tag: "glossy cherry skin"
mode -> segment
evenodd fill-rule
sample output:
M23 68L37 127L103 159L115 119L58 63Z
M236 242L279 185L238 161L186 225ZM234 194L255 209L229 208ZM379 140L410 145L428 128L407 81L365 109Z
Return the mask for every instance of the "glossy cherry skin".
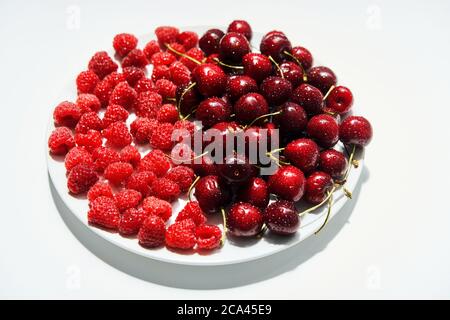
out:
M254 177L249 179L246 183L239 188L237 192L237 199L240 201L249 203L257 207L261 208L265 208L269 201L269 193L267 183L262 178Z
M343 143L363 147L367 146L370 142L372 138L373 134L372 127L370 123L366 118L359 116L349 116L341 122L339 130L340 139Z
M202 95L206 97L215 96L221 96L225 91L226 86L227 82L227 76L222 69L218 66L214 64L205 63L196 67L193 72L193 77L196 83L198 90Z
M222 164L218 164L218 169L220 176L230 183L240 183L247 180L252 176L254 172L247 158L243 155L236 153L230 154L232 155L227 155L224 159Z
M197 176L203 177L208 176L217 176L218 174L218 170L217 166L212 159L208 155L204 155L203 157L196 159L192 160L192 163L188 166L192 168Z
M194 194L202 210L207 213L213 213L218 211L222 207L228 204L231 199L231 191L228 185L222 181L222 179L217 176L211 175L200 178L195 187Z
M303 172L299 169L291 165L287 165L279 168L273 175L269 177L268 184L269 192L279 197L279 198L295 202L300 200L304 193L305 182L305 178Z
M252 126L247 128L244 132L244 137L243 137L245 144L245 154L249 159L252 164L258 164L262 165L260 154L264 157L266 152L270 151L271 139L272 139L273 131L269 128L256 126ZM268 164L268 159L264 159L264 164Z
M313 63L313 59L312 55L309 50L303 47L298 46L292 48L292 55L296 57L296 58L301 64L304 70L309 70L311 67Z
M243 133L242 129L236 122L233 121L229 122L220 122L215 124L209 129L205 131L203 139L203 146L205 147L214 141L218 132L221 139L215 145L219 147L221 146L223 151L222 157L225 157L227 154L227 148L229 152L234 150L237 143L237 138L242 131ZM213 134L212 130L218 130Z
M269 113L269 107L267 102L265 98L261 94L255 93L249 93L244 95L238 99L234 106L234 110L235 116L237 121L241 123L249 123L258 117Z
M332 70L327 67L321 66L316 66L318 67L313 67L308 71L307 75L308 83L317 88L325 95L327 93L331 86L336 85L337 81L336 76Z
M273 69L272 64L268 57L259 53L248 53L243 57L242 64L244 69L244 73L254 79L259 83L272 74Z
M323 96L320 90L311 85L303 83L305 84L302 84L294 90L291 97L292 101L297 103L303 107L307 113L307 114L312 115L322 113L323 105Z
M353 102L353 96L350 90L343 86L336 86L330 93L326 99L325 104L325 111L329 112L334 113L342 114L347 112L351 109Z
M281 69L276 69L276 74L281 77L284 76L284 78L290 82L293 88L295 88L299 86L303 81L303 71L301 67L297 64L293 62L289 61L285 61L279 65Z
M265 209L263 213L264 221L270 231L276 234L283 235L290 235L296 233L300 226L300 219L296 210L294 203L291 201L279 200L272 203Z
M243 20L235 20L229 24L227 31L228 33L233 32L239 33L243 35L247 38L248 41L250 41L252 37L252 29L250 25L247 21Z
M328 173L317 171L308 176L306 180L305 189L305 200L312 204L318 204L322 202L327 196L333 187L333 181L330 175Z
M235 101L245 94L258 91L258 86L255 80L249 76L243 75L235 75L229 77L226 88L226 92L231 101Z
M282 113L276 116L275 116L274 120L279 126L282 133L292 136L297 136L301 134L307 126L308 120L307 115L304 109L299 105L293 102L287 102L279 107L279 111Z
M212 54L218 54L219 52L219 44L221 39L225 34L224 32L218 29L209 29L199 40L199 46L202 51L208 56Z
M235 63L241 63L242 59L245 55L251 51L249 43L245 36L239 33L231 32L226 34L222 38L219 45L220 47L220 59L223 60Z
M283 33L279 32L271 32L271 33L263 37L260 46L260 52L267 56L271 56L275 61L280 62L286 59L287 55L284 52L291 52L292 48L291 44L287 37Z
M260 87L261 93L266 99L269 104L276 106L282 104L287 101L290 97L292 93L292 86L291 82L286 79L280 77L272 76L265 79L262 83Z
M307 133L309 137L318 143L321 147L325 148L329 148L333 146L338 142L339 138L339 126L335 118L329 115L325 114L321 114L312 117L309 121L307 127Z
M312 172L317 167L319 155L319 149L317 145L313 140L305 138L301 138L292 141L287 145L284 151L284 154L291 164L295 166L301 170L306 173Z
M319 156L319 162L318 166L319 170L327 173L334 179L339 179L343 177L347 169L348 163L347 159L343 153L333 149L329 149L321 152Z
M220 122L226 121L229 119L231 112L231 105L227 103L223 100L219 98L215 97L211 97L204 100L200 103L195 113L197 119L202 121L203 126L208 127Z
M233 204L226 216L226 221L228 230L232 235L240 237L251 237L257 235L261 231L263 223L263 217L260 209L248 203L240 202Z
M176 93L176 98L179 103L179 110L183 116L187 115L199 104L201 100L201 96L196 86L193 87L186 91L190 84L182 85L177 86Z

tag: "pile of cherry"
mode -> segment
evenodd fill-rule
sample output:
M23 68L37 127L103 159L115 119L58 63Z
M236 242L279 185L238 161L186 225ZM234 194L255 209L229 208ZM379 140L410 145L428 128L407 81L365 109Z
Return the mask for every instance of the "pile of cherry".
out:
M289 236L298 230L302 216L328 203L327 221L333 201L333 193L340 188L349 198L352 194L344 187L351 168L358 165L355 152L369 143L372 137L372 127L365 118L349 115L354 98L348 88L337 85L337 79L332 70L323 66L313 66L313 56L302 46L293 47L282 31L271 31L263 37L259 46L260 53L251 51L252 29L246 21L236 20L230 24L226 34L218 29L208 30L200 39L196 33L189 31L180 32L176 27L159 27L154 31L158 40L152 40L139 50L136 36L124 33L116 35L113 41L114 59L104 51L95 53L89 62L87 70L80 73L76 80L78 96L75 102L63 101L55 108L53 116L56 129L51 133L48 143L51 155L64 157L69 192L76 195L86 194L89 201L88 221L91 225L117 231L124 236L136 236L143 247L157 247L165 245L169 248L207 250L221 247L227 235L235 237L259 237L268 232ZM226 141L228 135L244 132L249 140L259 141L262 131L279 134L280 148L267 151L267 155L273 158L278 168L271 176L260 175L261 166L248 162L248 150L226 154L222 163L215 163L207 153L190 154L186 163L175 164L171 151L182 142L171 140L173 131L181 128L193 134L200 128L192 123L193 119L201 121L204 129L212 128L220 131ZM173 213L171 203L187 193L189 200L171 225L166 226ZM210 214L222 214L223 229L206 223ZM310 203L309 209L299 212L294 204L301 200ZM143 156L138 149L148 144L152 150ZM333 149L339 141L344 145L343 152ZM137 117L128 126L131 112ZM153 65L151 74L147 74L147 65Z

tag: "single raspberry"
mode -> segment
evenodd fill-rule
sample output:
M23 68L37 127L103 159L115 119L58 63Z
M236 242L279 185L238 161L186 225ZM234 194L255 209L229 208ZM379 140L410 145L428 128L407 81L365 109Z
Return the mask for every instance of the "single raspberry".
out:
M156 114L157 110L161 107L162 103L162 97L158 93L150 91L146 91L148 92L143 92L139 94L137 101L136 112L137 116L142 117L152 118L156 118Z
M124 147L130 144L132 140L132 137L128 130L128 128L125 123L121 122L114 122L105 129L103 131L103 135L107 140L110 145L117 147Z
M200 62L202 62L205 57L203 51L197 48L192 48L186 52L186 55ZM198 65L197 63L185 57L182 57L178 60L181 62L190 70L193 71Z
M151 146L154 148L160 149L166 151L168 151L172 149L174 142L172 141L173 125L169 123L162 123L151 132L149 141Z
M147 78L142 78L135 84L134 88L136 92L138 95L143 92L149 91L153 91L156 92L156 88L152 80Z
M188 191L189 188L193 182L195 178L195 174L193 170L191 168L184 166L176 166L169 171L165 177L166 178L173 181L177 183L181 191L184 192Z
M57 105L54 110L53 114L53 118L56 126L65 126L71 128L75 127L79 120L81 116L81 111L79 107L75 104L71 102L65 101Z
M196 201L189 201L185 206L178 214L176 220L177 222L188 219L192 219L193 222L198 226L203 224L206 223L207 219L204 213L200 207L198 202Z
M179 114L176 106L172 104L163 104L157 113L157 121L161 123L165 123L165 122L173 124L178 120L179 120Z
M161 95L164 100L171 100L175 99L177 86L171 81L166 79L160 79L155 82L155 85L157 93Z
M75 147L71 149L70 149L68 153L66 154L65 159L65 165L67 172L71 171L74 167L80 164L84 164L91 165L93 164L93 159L91 155L85 148L81 147Z
M137 94L135 90L125 81L120 83L116 86L112 92L109 100L109 104L116 104L121 106L127 109L134 107L137 101Z
M103 147L103 146L96 149L92 152L92 158L94 162L95 169L99 172L103 172L109 164L120 161L119 154L115 150L108 147Z
M152 183L156 180L156 175L151 171L144 171L140 172L136 172L131 175L126 182L126 188L128 189L132 189L140 192L144 197L148 195L150 192L150 187Z
M94 54L94 55L89 62L88 67L88 69L94 72L101 79L102 79L109 74L118 70L118 66L109 56L106 51L101 51Z
M149 215L144 221L140 229L138 234L139 244L144 247L155 248L153 247L158 247L164 244L166 230L164 221L160 217Z
M218 226L212 225L208 225L204 224L196 228L195 235L197 239L197 249L211 250L219 247L221 243L222 232Z
M79 94L76 101L76 104L79 108L82 114L89 112L97 112L99 111L101 107L101 103L97 96L93 94L87 93L83 93L85 94Z
M153 69L151 77L152 81L156 82L157 81L161 79L163 79L170 80L171 76L169 67L165 65L158 65L153 68ZM156 91L156 87L155 85L155 89Z
M138 40L134 35L126 33L122 33L116 35L113 40L113 46L118 55L122 57L126 56L129 52L137 47L138 41Z
M126 80L125 74L117 72L113 72L107 76L102 80L105 81L113 87L113 88L121 82L127 81Z
M180 33L177 35L177 42L183 45L183 47L187 50L197 46L199 38L197 34L195 32L189 31L185 31Z
M113 191L109 183L105 182L100 182L100 181L96 183L88 190L87 197L90 203L91 202L92 202L97 198L101 196L110 197L108 198L113 198Z
M75 132L78 133L86 133L90 130L94 130L101 131L103 127L103 123L96 112L89 112L82 114L82 115L80 119L75 128Z
M94 90L96 86L100 80L98 76L92 71L90 70L86 70L88 71L83 71L77 76L76 80L77 90L79 94L82 93L93 93Z
M150 215L155 215L161 217L164 221L168 221L170 218L172 214L172 208L170 203L164 200L162 200L152 196L151 196L144 199L142 205L143 209Z
M183 141L187 143L191 141L193 139L196 129L195 125L193 122L186 120L178 120L174 125L174 134L179 138L175 139L175 142L181 142Z
M136 67L141 68L145 68L148 63L149 65L149 63L145 55L141 49L133 49L123 58L122 63L122 67L124 68L133 66Z
M137 67L131 66L133 67L127 67L122 70L125 80L126 81L128 82L130 86L134 87L139 80L143 78L145 78L145 73L143 69Z
M110 229L117 229L120 219L120 215L119 211L116 206L114 200L108 197L100 196L90 203L90 209L88 212L88 222L91 224Z
M52 132L48 140L48 146L52 154L57 155L64 155L71 149L75 146L74 138L70 129L66 127L58 127Z
M157 127L158 126L158 122L156 119L152 119L140 117L137 117L130 125L130 131L131 135L135 138L136 143L143 144L148 142L149 136L153 129Z
M143 50L144 53L147 59L150 61L153 55L156 53L161 51L161 49L157 41L155 40L150 40L145 46Z
M162 46L169 43L176 42L177 37L180 31L176 28L171 26L160 26L155 29L155 33L159 43Z
M102 107L108 105L110 97L114 89L115 85L113 85L108 81L103 80L99 82L94 90L94 95L98 98L101 103Z
M110 104L106 109L102 121L103 121L103 125L105 128L109 126L111 124L119 121L124 122L128 119L129 113L127 110L120 105L114 104Z
M174 62L175 60L176 62L176 57L170 53L166 51L167 52L160 52L156 53L152 56L151 63L155 66L163 65L168 66Z
M102 136L100 132L95 130L90 130L85 134L81 133L77 133L75 136L75 141L78 147L79 146L84 147L90 152L99 147L102 146Z
M169 159L166 154L160 150L154 149L144 156L138 168L138 171L150 171L155 172L156 176L161 177L165 175L169 171L171 164Z
M175 61L170 65L169 70L169 77L165 79L169 79L176 85L185 85L190 83L191 81L191 73L189 69L182 63L178 61Z
M173 42L169 44L170 48L177 51L181 53L185 53L186 51L186 50L182 44L175 42ZM173 55L177 58L177 55L171 51L166 51Z
M80 194L86 192L97 182L99 178L92 164L81 163L72 168L68 176L67 184L69 191L73 194Z
M131 164L124 162L115 162L110 164L106 167L106 168L104 172L104 177L109 180L112 184L116 184L117 185L121 183L130 177L133 172L133 168Z
M187 219L182 221L174 223L168 227L166 234L166 246L179 249L192 249L196 244L196 240L195 233L196 225L191 219Z
M148 214L141 208L131 208L126 210L121 214L119 223L118 228L120 234L128 236L137 234Z
M164 178L157 178L152 184L150 188L151 194L160 199L165 200L169 202L172 202L176 200L180 194L180 189L177 183L176 183L171 180Z
M116 205L120 212L122 212L128 209L137 207L141 201L142 197L141 193L135 190L131 189L123 189L114 195L114 198Z
M141 158L141 156L137 148L133 146L130 145L125 147L119 152L120 160L121 162L125 162L130 163L133 167L137 167L139 165Z

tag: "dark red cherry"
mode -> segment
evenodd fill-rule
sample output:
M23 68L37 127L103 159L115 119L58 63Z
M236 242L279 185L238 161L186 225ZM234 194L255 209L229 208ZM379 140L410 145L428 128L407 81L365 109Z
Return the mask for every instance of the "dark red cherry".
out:
M271 32L271 33L263 37L260 46L260 52L267 56L271 56L275 61L280 62L286 59L287 55L284 52L291 52L292 48L291 44L287 37L283 33L279 32Z
M226 156L221 164L218 164L218 169L219 173L227 182L232 183L240 183L247 180L252 176L253 172L252 166L244 155L233 152L235 153Z
M289 61L285 61L278 66L281 68L276 70L278 76L282 76L291 83L293 88L295 88L300 85L303 81L303 71L301 67L297 64L293 62Z
M290 97L292 93L292 87L291 82L286 79L280 77L272 76L265 79L261 84L260 89L262 94L270 105L274 105L276 106L285 103Z
M249 41L251 40L252 36L252 30L250 25L247 21L243 20L235 20L229 24L227 31L228 33L233 32L239 33L244 35L247 39Z
M325 95L327 93L331 86L336 85L337 81L336 75L334 74L332 70L327 67L321 66L318 66L310 68L307 74L308 83L317 88Z
M214 176L218 175L218 170L217 166L212 159L207 155L205 155L200 158L199 158L192 160L190 165L187 165L193 169L196 175L201 177L213 175Z
M236 122L233 121L229 122L220 122L215 124L209 129L205 131L203 139L205 147L214 141L218 137L220 137L217 146L222 148L223 152L222 157L225 157L227 154L227 148L229 152L234 150L237 143L237 139L241 131L243 131ZM218 131L212 131L216 129Z
M340 125L339 133L340 135L340 139L343 143L362 147L366 146L370 143L373 134L372 127L369 121L363 117L359 116L348 116Z
M243 57L242 64L244 68L244 73L254 79L259 83L272 74L272 62L268 58L268 57L259 53L248 53Z
M177 86L176 93L176 99L179 103L180 110L179 110L181 114L185 116L191 113L194 108L199 104L201 100L201 96L196 86L189 88L190 84L182 85Z
M225 34L224 32L218 29L209 29L199 40L199 46L202 51L208 56L212 54L216 54L219 53L219 44L221 39Z
M237 121L241 123L250 123L258 117L269 113L269 107L266 100L261 94L255 93L249 93L244 95L238 99L234 106L234 110L235 116Z
M309 176L306 180L305 189L305 200L312 204L318 204L322 202L327 196L333 187L333 181L330 175L327 173L319 171L316 171Z
M292 54L301 64L304 70L306 70L310 69L313 63L313 59L312 55L309 50L303 47L298 46L292 48Z
M268 189L267 184L262 178L257 177L253 177L248 180L245 184L241 186L237 192L237 199L240 201L246 202L260 208L265 208L269 201L269 193Z
M202 95L206 97L215 96L221 96L225 91L227 80L227 76L221 68L218 65L206 63L198 66L194 69L193 73L193 77L196 83L198 90Z
M231 101L235 101L245 94L258 91L258 86L255 80L249 76L243 75L235 75L229 77L226 88L226 92Z
M306 173L312 172L317 167L319 155L319 149L317 145L313 140L304 138L300 138L292 141L287 145L284 151L285 156L291 163L293 165L297 167Z
M318 143L321 147L325 148L329 148L333 146L338 142L339 138L339 126L335 118L329 115L325 114L321 114L312 117L309 121L307 125L307 132L308 136Z
M264 221L270 231L276 234L285 235L290 235L295 233L299 228L300 224L300 220L293 201L279 200L272 203L264 210L263 215Z
M299 105L293 102L287 102L279 107L279 111L282 113L276 116L275 116L274 120L279 126L282 133L292 136L297 136L301 134L304 130L308 122L307 114L303 108Z
M304 193L305 179L303 172L299 169L291 165L287 165L279 168L273 175L269 177L268 184L269 192L276 195L280 198L291 201L299 201L302 197Z
M347 159L342 152L333 149L329 149L321 152L319 158L319 164L318 166L319 170L323 171L327 173L334 179L339 179L343 177L347 169L348 163Z
M226 221L228 230L232 235L240 237L249 237L257 235L261 231L263 223L263 217L261 211L256 207L248 203L243 202L239 202L232 205L226 216Z
M287 38L287 37L284 32L277 30L273 30L269 32L263 36L262 40L266 39L267 38L273 36L279 36Z
M245 130L244 134L245 144L245 154L253 164L260 163L261 158L260 156L266 157L266 152L270 151L270 145L272 137L272 131L268 128L264 128L256 126L251 126Z
M220 208L226 206L231 199L231 192L228 185L227 186L218 176L210 175L200 178L195 187L194 194L200 206L204 212L208 213L212 213L217 212Z
M227 121L231 114L231 105L226 102L222 99L216 97L212 97L204 100L200 103L195 113L196 118L202 122L203 126L208 127L220 122Z
M313 86L308 84L302 84L294 90L291 99L295 102L302 106L308 114L312 115L322 113L323 100L323 96L320 90Z
M249 42L241 33L231 32L226 34L222 38L220 42L220 59L223 60L235 63L241 63L242 59L245 55L251 51Z
M330 93L326 99L325 104L325 111L329 112L334 113L342 114L347 112L351 109L353 102L353 96L350 90L343 86L336 86Z

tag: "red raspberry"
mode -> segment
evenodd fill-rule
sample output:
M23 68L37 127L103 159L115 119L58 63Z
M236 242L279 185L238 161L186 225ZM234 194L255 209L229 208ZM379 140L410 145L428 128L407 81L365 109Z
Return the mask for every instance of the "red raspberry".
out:
M93 94L86 93L84 94L79 94L76 101L76 104L79 108L82 114L89 112L97 112L99 111L101 107L101 103L97 96Z
M101 196L110 197L108 198L113 198L113 192L111 186L106 182L98 182L92 186L89 190L87 194L87 199L88 197L89 202L92 202L97 198Z
M175 99L176 93L176 86L172 81L165 79L161 79L156 81L155 86L157 91L162 97L162 98L166 100Z
M123 162L115 162L110 164L106 167L106 168L104 172L104 177L109 180L112 184L116 184L117 185L121 183L130 177L133 172L133 168L131 164Z
M154 148L160 149L166 151L168 151L172 149L174 142L173 144L172 137L173 129L173 125L169 123L162 123L151 132L149 141L151 146Z
M176 57L172 54L168 52L157 52L159 53L155 53L152 57L151 62L154 66L158 66L163 65L168 66L174 62L175 60L176 62Z
M65 159L65 165L67 172L71 171L74 167L80 164L84 164L91 165L93 164L93 159L91 155L85 148L81 147L74 147L66 154Z
M156 36L160 45L163 46L170 43L176 42L177 37L179 33L179 31L177 28L169 26L161 26L157 28L156 27L155 32Z
M151 196L144 199L142 205L143 209L150 215L155 215L161 217L164 221L168 221L170 218L172 214L172 208L170 203L164 200L162 200L152 196Z
M192 48L186 52L186 55L200 62L202 62L205 57L203 51L197 48ZM190 70L193 71L198 65L197 63L185 57L182 57L178 60L181 62Z
M87 164L81 163L72 168L68 176L67 184L69 191L73 194L80 194L86 192L97 182L99 178L92 164Z
M177 42L183 45L183 47L187 50L197 46L199 38L197 34L195 32L189 31L185 31L178 34L177 38Z
M115 122L110 125L104 130L103 131L103 135L107 140L110 145L117 147L124 147L130 144L132 140L132 137L128 130L128 128L125 123L121 122Z
M136 172L131 175L128 179L126 183L126 188L128 189L132 189L140 192L144 197L148 195L150 192L150 185L155 181L156 177L156 176L153 172L149 171L144 171L140 172Z
M169 202L172 202L176 200L180 194L180 189L178 185L179 184L177 184L171 180L164 178L157 178L152 184L150 190L151 190L151 194L160 199L165 200Z
M109 164L120 161L119 154L114 150L110 148L101 146L103 147L96 148L92 153L92 157L94 161L94 165L97 171L99 172L103 172Z
M122 33L116 35L113 40L113 46L118 55L122 57L126 56L129 52L137 47L138 41L138 40L134 35L126 33Z
M77 76L76 81L77 89L78 93L93 93L96 86L100 80L98 76L92 71L90 70L86 70L88 71L83 71Z
M88 212L88 222L91 224L110 229L117 229L120 219L120 215L119 211L116 206L114 200L108 197L100 196L90 203L90 209Z
M94 55L89 62L88 67L88 69L94 72L101 79L102 79L109 74L118 70L118 66L109 56L106 51L101 51L94 54Z
M128 209L137 207L141 201L142 197L141 193L135 190L131 189L124 189L114 195L114 198L116 205L120 212L122 212Z
M179 121L179 114L176 106L172 104L163 104L157 113L157 121L163 123L167 122L168 123L174 124L178 119Z
M157 41L156 40L152 40L146 44L143 50L144 53L148 60L150 61L153 55L156 53L161 51L161 49Z
M140 68L145 68L148 63L149 65L149 63L145 55L141 49L133 49L123 58L122 63L122 67L124 68L134 66Z
M175 134L179 137L176 140L176 142L180 142L185 141L186 143L192 140L194 136L194 134L196 130L195 124L193 122L186 120L178 120L174 125L174 131L179 131Z
M155 172L156 176L161 177L165 175L170 168L171 164L169 159L166 154L160 150L154 149L144 156L137 171L150 171Z
M168 66L164 65L158 65L153 68L152 75L151 77L152 81L156 81L161 79L165 79L170 80L171 75L170 74L170 70ZM155 89L156 91L156 87L155 85Z
M98 98L101 103L101 105L106 106L109 102L110 97L114 89L114 84L113 86L110 82L103 80L99 82L94 90L94 95Z
M191 73L189 69L182 63L178 61L174 61L170 66L169 71L169 77L166 79L170 79L174 84L179 85L185 85L190 83L191 79Z
M65 126L71 128L75 127L79 120L81 116L81 111L77 105L71 102L65 101L57 105L54 110L53 114L53 118L56 126Z
M194 178L195 180L195 175L194 171L190 168L185 166L176 166L169 171L165 177L166 178L173 181L177 183L181 191L184 192L188 191L189 188L193 182Z
M165 235L166 231L164 222L161 218L156 216L150 215L144 221L140 229L138 234L139 244L144 247L155 248L153 247L158 247L164 244Z
M74 138L70 129L66 127L58 127L52 132L48 140L48 146L52 154L57 155L65 155L69 150L75 146Z
M112 92L109 100L109 104L116 104L121 106L127 109L134 107L137 101L137 94L135 90L125 81L120 83L116 86Z
M177 222L188 219L192 219L193 222L198 226L203 224L206 223L207 219L204 213L200 207L198 202L196 201L189 201L185 206L178 214L176 218Z
M133 167L137 167L139 165L141 158L141 156L137 148L133 146L130 145L125 147L121 150L119 154L121 162L125 162L130 163Z
M131 123L130 128L130 132L131 134L134 138L137 143L142 144L147 143L149 138L150 133L154 130L153 129L157 127L158 123L157 119L153 119L138 117Z
M150 91L156 91L156 88L152 80L147 78L141 78L136 84L134 87L134 88L138 95L143 92Z
M75 141L77 145L77 146L81 146L84 147L90 152L99 147L102 146L102 136L100 132L95 130L90 130L85 134L81 133L77 133L75 136Z
M185 53L186 51L186 50L182 44L175 42L173 42L169 44L170 47L175 50L181 53ZM166 51L173 55L177 58L177 55L171 51Z
M102 120L104 125L102 126L107 127L111 124L119 121L124 122L128 119L129 113L127 110L120 105L114 104L110 104L106 109Z
M126 210L121 214L119 223L118 228L120 234L128 236L131 235L136 235L147 217L147 213L141 208L131 208Z
M195 233L196 225L191 219L187 219L182 221L175 223L168 227L166 234L166 246L179 249L192 249L196 244L196 240Z
M220 58L219 54L215 53L213 54L212 54L206 57L205 63L217 64L216 65L219 63L215 60Z
M156 118L156 114L157 110L161 107L162 103L162 97L158 93L150 91L146 91L148 92L143 92L139 94L137 102L136 111L137 116L142 117L152 118Z
M75 128L75 132L78 133L86 133L90 130L95 130L99 131L102 130L103 126L103 122L102 121L99 117L96 112L89 112L82 114L82 115L78 123Z
M131 66L133 67L129 67L123 68L122 72L126 82L128 82L130 86L134 87L139 80L143 78L145 78L145 73L143 69L137 67Z
M216 248L220 246L221 242L222 234L220 228L214 225L205 225L198 226L196 229L195 235L197 239L197 245L198 249L211 250Z
M103 80L110 84L113 88L118 84L121 82L126 81L125 75L123 73L113 72L112 73L106 76Z

